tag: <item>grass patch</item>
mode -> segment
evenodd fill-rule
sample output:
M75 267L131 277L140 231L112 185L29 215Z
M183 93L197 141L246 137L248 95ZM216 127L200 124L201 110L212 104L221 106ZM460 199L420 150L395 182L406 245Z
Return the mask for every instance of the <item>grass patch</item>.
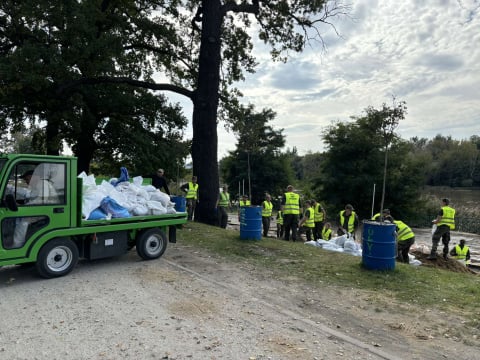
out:
M377 301L393 298L405 305L409 304L453 313L466 319L474 326L478 326L480 315L478 300L480 296L480 276L420 266L416 267L396 262L396 268L391 271L372 271L362 268L360 257L329 251L295 242L296 243L264 238L260 241L248 241L240 240L239 231L227 230L198 223L190 222L177 234L180 243L200 248L224 258L230 262L246 262L256 267L263 267L280 279L286 279L293 276L318 289L325 286L330 286L345 290L359 289L372 292L371 298Z

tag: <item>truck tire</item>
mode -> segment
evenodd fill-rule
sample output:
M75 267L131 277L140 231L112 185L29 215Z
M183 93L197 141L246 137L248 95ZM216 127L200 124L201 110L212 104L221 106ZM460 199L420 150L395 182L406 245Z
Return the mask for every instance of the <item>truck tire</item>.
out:
M136 240L136 249L138 254L142 259L147 260L156 259L163 255L167 247L167 239L165 233L161 230L157 228L151 228L153 229L148 229L139 233Z
M54 239L46 243L40 250L36 263L36 268L39 275L45 278L50 278L59 277L68 274L77 264L79 256L79 252L77 246L71 239L59 238L58 239Z

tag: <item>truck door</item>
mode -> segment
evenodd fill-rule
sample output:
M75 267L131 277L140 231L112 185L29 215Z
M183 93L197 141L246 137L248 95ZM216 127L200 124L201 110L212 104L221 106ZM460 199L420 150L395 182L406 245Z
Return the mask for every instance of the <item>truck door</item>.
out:
M7 184L2 195L2 205L0 209L1 247L3 252L11 252L13 258L27 255L28 250L40 235L54 229L70 227L70 213L68 205L69 192L67 180L68 161L62 162L35 160L20 160L11 166L7 180ZM14 196L18 207L16 211L5 206L8 193Z

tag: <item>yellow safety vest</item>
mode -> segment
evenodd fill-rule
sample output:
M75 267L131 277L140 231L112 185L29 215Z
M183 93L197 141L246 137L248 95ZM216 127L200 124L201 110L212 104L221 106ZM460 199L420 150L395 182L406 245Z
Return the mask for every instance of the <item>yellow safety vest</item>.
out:
M297 194L292 192L289 192L285 193L285 199L286 199L283 212L285 215L288 214L300 214L299 202L300 196Z
M353 233L354 229L355 215L356 215L354 211L351 211L351 214L348 220L348 227L347 231L350 233ZM340 220L341 224L340 225L344 228L345 228L345 224L341 223L344 221L344 214L345 210L341 210L343 211L340 211Z
M324 214L322 210L322 207L320 203L318 203L315 205L314 212L314 221L317 222L322 222L324 219Z
M271 202L265 201L263 202L262 213L262 217L270 217L272 214L273 205Z
M191 182L189 182L188 185L188 191L186 195L186 198L189 199L197 199L198 184L194 184Z
M465 245L464 246L462 250L458 244L455 247L456 255L453 257L460 260L465 260L466 258L467 252L469 251L469 247Z
M325 240L329 240L331 236L332 231L329 227L328 229L324 227L322 230L322 239Z
M229 194L224 192L221 192L220 195L220 200L218 205L222 207L227 207L229 205L230 197L229 199Z
M437 226L444 225L448 225L451 230L455 229L455 219L454 221L455 213L455 209L452 208L448 206L443 206L445 207L442 207L443 214L441 219L437 224Z
M305 210L304 216L308 218L307 219L304 224L304 226L309 228L313 228L315 227L314 218L314 210L313 208L309 208Z
M394 221L398 228L397 237L398 242L399 241L404 241L413 238L415 235L411 229L411 228L401 221L397 220Z
M376 214L370 219L376 221L380 218L381 214L379 213Z
M251 204L250 200L246 200L246 201L241 200L240 199L239 204L241 207L244 206L250 206Z
M283 215L282 211L278 211L277 219L277 223L281 225L283 225Z

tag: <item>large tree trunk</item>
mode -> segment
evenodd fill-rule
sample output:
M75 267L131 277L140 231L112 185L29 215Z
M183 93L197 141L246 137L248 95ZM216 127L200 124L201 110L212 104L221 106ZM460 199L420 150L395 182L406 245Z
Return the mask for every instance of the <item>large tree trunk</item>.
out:
M61 145L59 139L59 127L61 120L58 114L54 113L50 113L48 117L45 133L46 149L47 155L54 155L58 156L60 153Z
M201 45L200 49L199 70L197 89L193 104L193 117L192 121L193 129L192 151L193 171L198 178L199 188L199 203L196 209L195 219L203 223L214 224L216 219L214 210L219 191L219 181L217 151L218 146L217 129L217 111L219 99L219 80L221 57L221 35L222 17L220 0L202 1L203 11Z
M90 171L90 164L92 160L95 151L96 145L86 141L79 140L75 147L75 155L78 159L78 166L77 170L79 174L83 171L88 175Z
M80 125L80 131L78 135L78 139L76 143L72 149L75 155L78 159L78 168L77 170L79 174L83 171L88 175L90 171L90 164L93 158L95 152L97 148L97 145L94 137L97 127L101 120L100 116L95 117L95 116L90 114L85 108L84 115L81 120Z

